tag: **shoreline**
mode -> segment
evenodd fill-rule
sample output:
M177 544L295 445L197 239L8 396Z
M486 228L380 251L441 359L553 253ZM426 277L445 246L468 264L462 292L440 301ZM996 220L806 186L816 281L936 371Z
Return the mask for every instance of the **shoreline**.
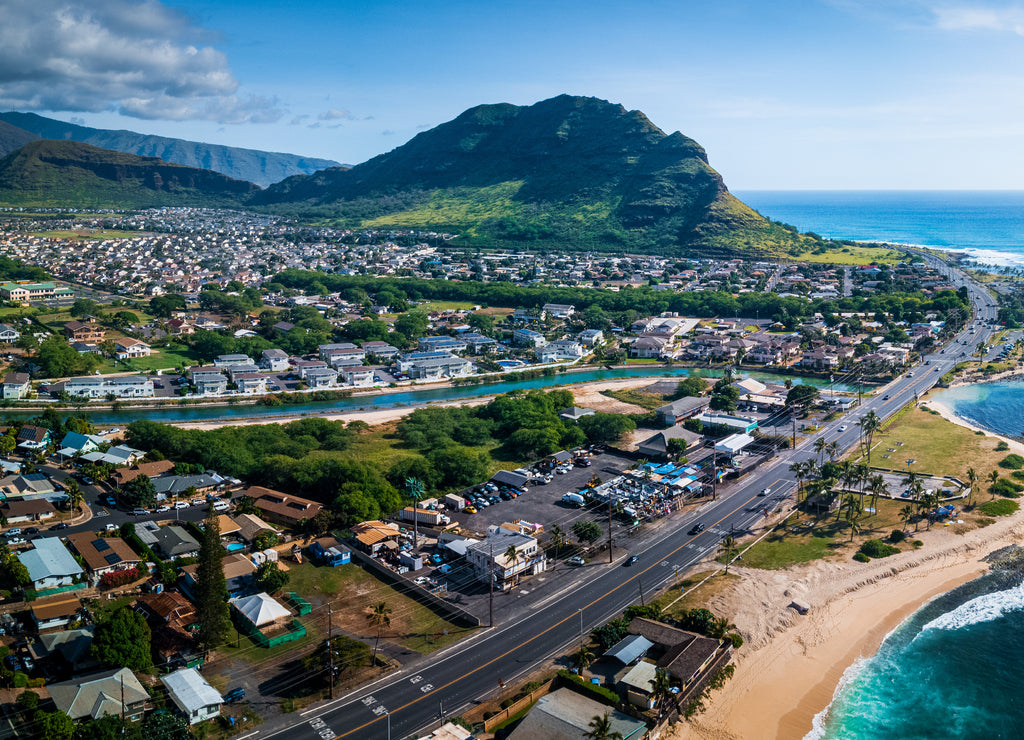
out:
M935 411L948 421L959 426L993 437L1007 444L1009 448L1008 452L1024 455L1024 443L1017 439L996 433L990 430L982 428L966 420L958 415L949 407L941 402L927 396L918 404Z
M747 642L737 655L735 676L706 701L706 712L673 727L667 740L746 740L756 738L804 738L814 729L815 719L830 707L846 671L861 659L872 657L887 636L928 601L982 575L990 570L983 558L1003 546L1020 543L1024 535L1024 510L988 526L959 534L945 528L917 533L926 546L866 564L831 559L783 571L734 570L742 579L733 591L709 598L708 609L730 616ZM811 604L811 612L801 617L788 606L796 597Z

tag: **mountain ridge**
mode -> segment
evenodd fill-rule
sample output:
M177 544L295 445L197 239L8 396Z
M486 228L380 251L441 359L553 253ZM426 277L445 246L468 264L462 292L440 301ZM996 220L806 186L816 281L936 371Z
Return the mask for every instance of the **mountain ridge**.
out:
M156 157L168 162L218 172L234 179L249 181L262 187L298 174L309 174L328 167L345 167L336 161L284 153L271 152L144 134L128 130L98 129L48 118L32 113L12 112L0 113L0 121L45 139L77 141L106 149L141 156ZM10 150L6 152L0 147L0 154L6 155Z
M330 219L349 226L433 229L458 233L464 243L481 245L560 246L572 249L626 249L668 253L777 250L792 247L797 237L790 231L766 220L731 195L700 144L679 132L665 133L640 112L596 98L562 95L524 107L505 103L477 105L444 124L418 134L405 144L344 171L335 167L310 175L295 175L251 196L252 206L281 214Z
M40 139L29 142L0 160L0 203L21 206L53 206L59 204L66 207L131 209L165 206L241 207L246 198L260 189L255 184L230 178L217 172L167 162L155 157L145 157L104 149L80 142Z

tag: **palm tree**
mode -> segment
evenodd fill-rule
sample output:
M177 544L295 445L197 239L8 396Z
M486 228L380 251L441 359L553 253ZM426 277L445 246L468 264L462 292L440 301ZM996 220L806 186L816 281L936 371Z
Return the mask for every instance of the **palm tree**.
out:
M789 465L789 470L794 473L798 480L798 484L797 501L799 501L803 490L803 484L806 477L806 469L804 463L800 461L795 461Z
M733 558L733 553L736 548L736 540L732 535L728 535L721 540L721 546L726 556L725 571L726 575L728 572L728 568Z
M559 554L565 542L565 534L561 527L556 523L551 528L551 541L555 550L556 558Z
M863 508L861 503L851 494L848 498L846 505L846 518L847 522L850 526L850 541L852 542L854 536L861 531L860 520L863 515Z
M731 623L726 617L716 618L709 624L707 635L709 637L720 640L724 639L731 631L736 629L735 624Z
M386 603L382 601L372 607L372 611L366 615L367 622L372 627L376 628L376 637L372 654L371 665L375 665L375 659L382 631L385 627L390 627L391 623L390 617L392 610Z
M664 715L665 711L666 700L672 696L672 688L671 681L667 672L662 669L657 669L655 677L649 681L651 688L651 696L658 708L658 715L659 719Z
M506 559L511 562L512 572L513 570L513 576L516 576L515 570L520 556L519 552L514 545L510 545L506 551L505 554Z
M814 451L819 455L819 465L823 464L823 453L826 447L827 447L827 443L823 437L819 437L814 441L813 447Z
M595 660L595 656L591 650L585 646L581 646L580 649L573 654L572 659L573 665L577 668L581 675Z
M882 421L872 409L860 420L859 424L862 432L867 439L867 455L868 463L870 466L872 444L874 434L881 430Z
M994 470L989 474L988 479L991 485L990 490L991 495L993 500L996 494L994 487L999 479L999 474L997 470Z
M830 461L834 461L839 452L838 440L834 440L826 446L826 451L830 459Z
M881 474L870 476L869 485L872 495L872 507L877 515L877 500L880 495L887 492L887 486L884 478Z
M583 735L588 740L623 740L622 733L611 730L611 722L608 712L603 715L595 715L591 720L588 726L589 730Z
M969 497L968 499L969 505L973 506L973 500L979 478L978 474L972 466L967 471L967 476L970 489Z
M904 531L908 525L914 514L914 509L910 504L906 504L900 511L900 518L904 523Z
M77 481L69 478L64 482L65 491L68 497L71 511L73 519L75 511L84 503L84 496Z

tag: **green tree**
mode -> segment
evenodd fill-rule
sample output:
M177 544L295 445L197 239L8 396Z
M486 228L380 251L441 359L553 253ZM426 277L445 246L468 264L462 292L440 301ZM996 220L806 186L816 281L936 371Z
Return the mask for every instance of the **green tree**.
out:
M792 410L804 410L818 400L819 394L819 390L814 386L803 384L799 384L792 387L787 393L785 403L786 408Z
M148 740L191 740L193 736L188 725L181 716L164 710L159 710L149 714L142 722L142 735Z
M184 297L176 294L168 294L166 295L156 296L149 301L149 310L151 314L158 318L165 319L171 318L173 314L178 311L184 311L187 307Z
M708 382L702 377L697 375L693 375L683 379L678 383L674 398L693 397L702 395L708 389Z
M150 478L146 474L141 474L123 486L120 490L120 495L123 501L129 506L136 507L150 508L154 506L156 502L156 491L155 486Z
M603 532L601 528L597 523L590 521L581 521L574 524L572 530L577 539L588 544L593 542L602 536Z
M150 629L144 618L128 606L122 606L107 617L97 622L90 650L94 658L110 667L126 667L138 671L150 671L153 666L151 654L151 634Z
M254 581L257 588L270 594L276 593L285 587L289 579L289 573L280 570L277 563L268 561L259 565L254 575Z
M39 737L49 740L72 740L75 730L75 724L68 715L61 711L52 712L36 712L34 719Z
M588 730L583 736L589 740L623 740L622 734L617 731L613 731L610 716L606 711L603 715L595 715L588 725Z
M361 641L341 635L336 635L329 641L324 641L317 650L302 659L303 666L308 673L327 673L330 669L333 654L333 665L335 674L340 675L347 671L352 671L358 666L365 665L371 656L371 648Z
M572 654L571 659L573 666L581 673L591 666L595 659L594 653L586 646L581 646L577 651Z
M378 648L380 638L383 630L390 627L391 623L391 615L392 611L386 602L381 601L374 605L371 610L366 616L368 624L376 630L376 636L371 658L371 666L375 663L376 655Z
M597 412L597 413L580 418L577 423L591 443L600 444L617 442L626 434L636 429L636 424L633 419L626 415L618 414Z
M197 636L199 643L204 650L210 650L218 646L223 640L229 628L230 618L228 606L226 602L227 596L226 580L223 569L223 549L220 542L220 532L217 514L211 509L204 523L201 539L195 589L196 598L195 603L199 626Z
M882 429L882 421L872 409L858 423L861 429L861 432L866 441L867 449L867 456L868 464L870 465L872 445L873 446L873 436Z
M71 306L69 311L72 317L79 319L88 316L97 316L100 312L100 307L96 302L88 299L80 298L74 301Z
M394 326L395 330L410 339L415 339L424 335L429 324L429 317L422 311L413 310L403 314L396 319Z
M658 708L658 714L659 718L663 716L667 708L667 700L673 696L671 680L667 672L663 669L657 669L655 677L649 681L651 688L651 696Z

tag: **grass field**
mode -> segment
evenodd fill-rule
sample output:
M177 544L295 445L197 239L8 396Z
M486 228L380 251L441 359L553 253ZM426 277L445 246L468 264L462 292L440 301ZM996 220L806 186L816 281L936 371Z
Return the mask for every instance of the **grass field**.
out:
M651 411L667 403L666 397L658 394L646 393L630 389L624 390L604 390L601 394L623 402L633 404Z
M391 627L384 630L381 640L392 642L425 655L453 643L469 634L471 630L454 625L415 601L402 594L355 565L345 565L334 568L319 568L307 562L301 565L289 564L289 580L287 590L294 591L314 605L314 612L309 616L320 614L316 607L330 598L343 595L346 607L335 612L335 624L348 634L364 640L373 640L376 636L375 629L368 624L366 616L373 605L384 601L391 609ZM310 618L306 616L307 630Z
M873 465L885 467L889 466L904 468L906 459L915 459L914 470L935 475L952 475L964 481L968 467L973 467L982 479L998 462L1006 454L996 452L995 447L998 441L995 437L977 435L971 430L954 424L933 413L919 407L906 411L884 432L875 436L875 444L871 460ZM883 458L884 454L895 455L887 460ZM888 448L895 448L898 452L888 453Z
M873 263L879 263L894 264L905 259L905 253L898 250L877 247L856 246L852 247L844 247L838 250L830 250L820 254L815 251L808 251L793 258L797 260L818 263L829 263L841 265L857 265Z
M685 610L704 607L711 598L722 592L730 590L739 580L739 576L732 573L719 572L713 575L714 571L703 571L691 575L685 578L677 585L663 594L653 603L662 607L666 616L677 617ZM681 593L688 591L694 589L685 596L679 599Z

